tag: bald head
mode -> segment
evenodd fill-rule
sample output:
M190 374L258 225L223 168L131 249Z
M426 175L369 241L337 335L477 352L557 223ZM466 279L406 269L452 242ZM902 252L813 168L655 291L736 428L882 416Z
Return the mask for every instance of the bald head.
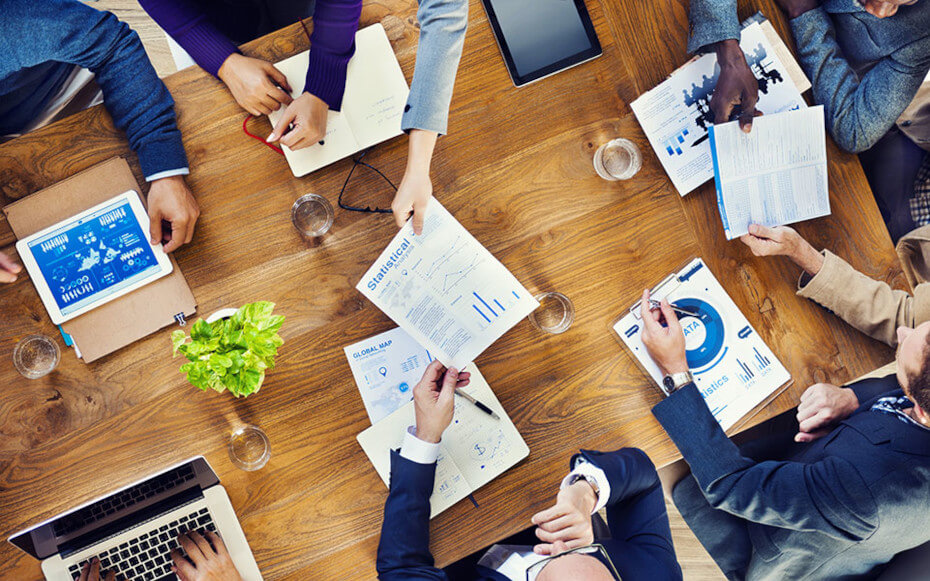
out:
M574 553L553 560L545 566L537 577L537 581L614 581L614 577L603 563L594 556Z

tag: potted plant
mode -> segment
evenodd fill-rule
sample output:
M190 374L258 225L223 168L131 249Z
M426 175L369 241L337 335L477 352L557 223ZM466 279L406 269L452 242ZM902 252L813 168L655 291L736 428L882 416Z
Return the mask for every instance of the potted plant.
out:
M214 314L206 320L200 319L192 325L190 337L180 330L172 332L173 354L182 353L189 361L179 367L191 384L204 391L209 388L219 392L228 391L237 397L249 395L258 391L263 383L266 370L273 368L278 347L284 343L278 332L284 322L285 316L271 314L275 303L263 301L243 305L240 309L225 309Z

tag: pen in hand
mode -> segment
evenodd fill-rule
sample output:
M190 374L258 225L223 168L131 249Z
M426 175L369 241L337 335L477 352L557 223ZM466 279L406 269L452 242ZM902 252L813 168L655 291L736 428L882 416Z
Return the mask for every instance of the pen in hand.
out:
M496 420L500 420L500 417L490 408L486 405L477 400L473 397L467 393L460 390L456 390L454 394L461 396L468 401L475 405L479 409L489 415Z

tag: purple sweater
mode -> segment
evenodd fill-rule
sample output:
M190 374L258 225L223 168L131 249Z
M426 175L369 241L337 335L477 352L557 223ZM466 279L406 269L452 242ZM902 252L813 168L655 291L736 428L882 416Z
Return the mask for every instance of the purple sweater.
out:
M310 40L311 49L304 90L320 98L333 110L340 110L345 86L347 65L355 50L354 42L363 0L317 0L313 16L314 24ZM228 56L239 51L237 46L212 23L194 1L188 0L140 0L141 7L204 69L215 77Z

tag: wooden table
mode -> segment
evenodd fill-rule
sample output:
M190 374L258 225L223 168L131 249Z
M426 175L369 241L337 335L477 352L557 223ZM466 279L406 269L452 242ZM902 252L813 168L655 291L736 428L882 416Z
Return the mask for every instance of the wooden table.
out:
M528 87L513 89L479 1L474 0L451 113L450 134L439 141L432 174L437 198L532 291L559 290L575 301L577 320L566 334L544 337L523 321L476 361L532 450L528 459L476 493L479 509L464 501L432 521L433 550L441 566L528 525L531 515L551 503L572 451L640 446L661 466L679 456L649 411L660 395L608 331L609 323L648 287L693 256L702 256L738 305L793 374L796 383L753 421L757 422L794 406L801 391L814 381L843 382L890 360L893 353L794 293L798 269L781 259L755 259L740 242L725 242L711 184L681 199L658 163L627 104L684 61L688 0L587 1L605 52L601 58ZM315 248L303 244L288 220L293 199L312 190L333 201L350 165L346 160L299 180L292 178L284 159L241 133L243 114L219 82L197 69L183 71L165 80L175 97L192 171L189 182L204 211L193 243L175 253L203 313L256 300L273 300L287 317L278 364L259 394L238 401L226 394L202 393L186 383L171 355L168 329L88 366L65 351L58 371L38 381L23 380L8 361L16 340L30 333L57 334L27 277L0 289L0 386L0 533L6 535L185 458L204 453L227 488L259 564L268 579L372 579L385 488L354 439L369 423L341 347L393 327L391 321L353 288L396 230L391 217L338 212L332 232ZM0 187L7 203L115 155L127 155L140 181L139 165L101 107L0 146ZM889 239L856 158L838 151L829 145L832 215L798 227L814 244L829 247L869 275L905 286ZM412 0L365 3L361 24L383 22L409 82L413 72L418 29ZM591 157L600 143L620 134L637 142L645 154L643 170L630 182L606 183L594 174ZM231 466L224 447L231 427L240 422L258 423L269 435L274 455L264 470L248 474ZM303 32L294 26L246 46L245 52L276 61L308 48ZM40 579L39 565L4 542L0 547L0 578ZM379 147L369 160L398 181L405 163L406 138ZM380 181L364 171L350 189L356 202L388 205L391 195ZM741 11L741 17L760 7L775 18L783 36L790 39L777 8L767 0ZM14 239L5 221L0 228L0 247L10 253Z

